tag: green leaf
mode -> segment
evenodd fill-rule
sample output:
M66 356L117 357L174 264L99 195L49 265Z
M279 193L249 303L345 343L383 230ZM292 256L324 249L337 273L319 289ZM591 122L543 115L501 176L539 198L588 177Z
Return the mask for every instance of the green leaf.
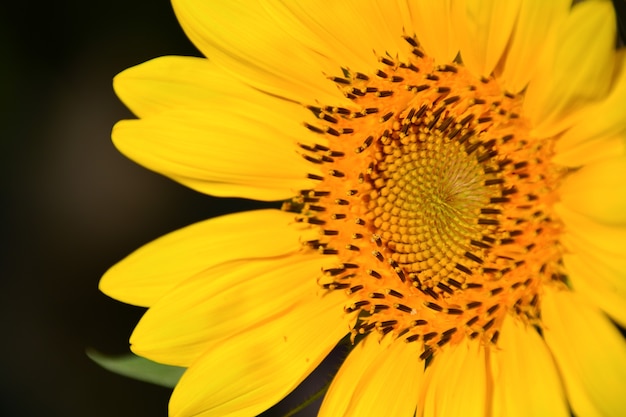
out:
M118 374L139 380L170 388L175 386L186 369L181 367L165 365L140 357L131 353L119 356L114 356L106 355L89 348L86 352L87 356L103 368Z

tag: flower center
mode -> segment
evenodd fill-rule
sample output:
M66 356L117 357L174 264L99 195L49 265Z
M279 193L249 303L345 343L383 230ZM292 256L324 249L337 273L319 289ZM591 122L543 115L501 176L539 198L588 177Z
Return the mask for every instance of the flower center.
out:
M320 183L312 190L305 190L285 208L300 212L298 219L320 229L320 238L306 242L309 248L337 257L340 262L325 269L319 283L325 290L342 290L347 294L346 312L354 314L353 335L376 331L423 344L423 360L448 343L458 343L463 337L478 338L495 345L504 316L510 314L534 325L540 325L539 299L542 285L563 280L559 236L562 226L551 217L557 185L566 172L550 163L554 139L532 139L528 121L519 115L523 97L504 93L494 79L477 80L460 64L437 66L422 51L414 38L405 38L414 47L411 62L398 62L388 57L380 57L382 68L374 74L350 73L331 78L355 104L354 109L308 106L321 122L306 127L320 135L320 144L301 145L303 157L322 168L326 175L309 174Z

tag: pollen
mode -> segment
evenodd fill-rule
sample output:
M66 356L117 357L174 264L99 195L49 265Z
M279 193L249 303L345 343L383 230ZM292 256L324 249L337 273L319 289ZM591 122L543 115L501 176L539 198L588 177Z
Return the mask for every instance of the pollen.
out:
M318 184L284 205L285 209L297 212L297 220L319 230L318 238L305 242L306 249L333 256L340 261L323 269L318 282L324 291L343 291L346 296L345 313L353 314L352 337L373 332L422 344L422 360L431 357L446 345L458 343L464 338L478 339L495 346L504 317L510 314L534 326L541 326L539 300L545 285L562 285L566 280L561 263L562 249L559 242L562 226L552 214L558 184L567 172L551 163L555 138L533 139L529 121L521 116L523 94L513 95L502 90L494 78L476 79L461 64L435 65L412 37L405 38L414 50L410 62L401 62L389 56L380 57L380 69L370 74L345 70L342 76L329 77L354 105L350 108L307 106L319 121L305 126L320 137L319 144L300 146L300 155L322 171L308 176Z

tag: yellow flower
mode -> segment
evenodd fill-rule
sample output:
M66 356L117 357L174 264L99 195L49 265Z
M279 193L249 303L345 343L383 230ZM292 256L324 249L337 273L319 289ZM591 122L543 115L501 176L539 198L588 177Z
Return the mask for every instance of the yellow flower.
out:
M610 1L505 1L243 1L174 0L174 8L188 36L207 58L161 57L123 72L114 80L117 94L140 119L118 122L112 136L119 150L139 163L205 194L285 202L282 209L236 213L192 225L143 247L112 268L102 279L101 290L117 299L149 308L130 338L133 352L158 362L188 367L170 401L170 416L254 416L278 402L310 374L343 336L350 333L355 346L334 378L319 413L326 416L570 416L626 416L626 344L611 320L626 327L626 64L624 52L616 49L616 21Z

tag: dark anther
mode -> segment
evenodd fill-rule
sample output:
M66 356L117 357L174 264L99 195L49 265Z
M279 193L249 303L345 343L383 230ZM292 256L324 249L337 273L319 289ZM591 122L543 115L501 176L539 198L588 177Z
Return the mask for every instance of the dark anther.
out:
M337 249L322 248L320 252L321 254L326 255L336 255L339 253Z
M487 310L487 314L490 315L492 314L499 309L500 305L498 304L495 305L491 307Z
M412 47L416 48L418 47L418 43L417 42L414 38L407 36L403 36L404 40L412 46Z
M389 112L384 115L384 116L381 117L381 122L385 122L389 120L393 115L395 113L391 112Z
M420 359L422 360L426 360L432 356L433 354L433 350L430 348L426 348L420 355Z
M491 341L491 343L496 344L499 337L499 331L496 330L492 336Z
M416 319L411 322L411 326L413 327L417 326L426 325L427 323L427 321L422 319Z
M470 252L465 252L464 256L469 259L480 264L482 264L484 263L483 259L475 255Z
M495 322L495 318L492 318L491 320L486 323L486 324L482 326L483 330L486 331L493 326L494 322Z
M419 49L415 48L412 51L412 53L416 56L420 58L422 58L424 57L424 53Z
M305 127L315 133L322 134L324 133L324 130L322 129L307 123L305 123Z
M456 263L455 268L462 272L463 272L468 275L472 275L472 271L464 265Z
M387 294L388 294L397 298L402 298L404 297L403 294L393 289L388 289L386 290Z
M366 114L374 114L379 112L379 109L377 108L367 108L364 110Z
M454 118L452 117L447 117L438 128L438 130L442 132L446 130L451 124L454 120Z
M388 305L381 304L378 304L374 305L374 311L376 312L386 310L390 308Z
M439 77L436 75L432 74L428 74L424 77L428 80L433 81L439 81Z
M378 299L382 299L385 298L383 294L382 293L378 293L375 292L371 293L369 295L370 298Z
M430 302L425 302L425 306L429 308L439 312L443 311L443 307L442 307L437 304Z
M456 95L458 96L455 96L449 97L444 100L443 101L444 104L447 105L451 104L459 100L460 98L460 96Z
M340 178L345 177L345 174L343 172L333 169L331 170L329 170L329 175Z
M333 123L337 123L338 121L338 119L327 114L324 114L322 117L322 119L328 122Z
M467 302L466 308L468 309L472 309L480 307L482 304L482 302L477 301L473 301L468 303Z
M474 317L467 321L466 324L467 326L471 326L476 323L479 319L479 317L478 316L474 316Z
M355 251L360 251L360 248L354 245L350 244L349 244L344 247L348 250Z
M349 84L351 83L349 79L344 78L340 77L332 77L331 80L339 84Z
M382 91L379 91L377 94L377 96L382 98L392 96L394 92L390 90L386 90Z
M499 209L487 208L483 208L480 210L481 214L500 214L503 212Z
M378 70L376 73L377 76L381 78L386 78L389 76L386 73L381 70Z
M479 218L478 220L478 224L481 225L498 225L501 223L497 220L493 219L487 219Z
M439 282L438 284L437 282L437 287L444 291L445 292L449 294L453 294L454 292L450 287L441 282Z
M309 179L321 181L325 178L324 177L314 174L309 174L311 173L307 174L307 178Z
M354 87L356 88L352 88L351 93L352 94L356 95L357 96L361 96L359 97L365 96L366 93L358 88Z
M348 216L347 215L342 213L334 213L336 214L332 214L331 217L333 220L337 220L344 219Z
M437 87L437 93L444 94L442 93L447 93L451 91L451 88L449 87L443 86L439 86L441 87Z
M342 134L339 131L331 127L327 127L326 129L326 133L327 133L334 136L339 136Z
M494 157L494 156L498 155L498 151L494 150L489 151L477 157L477 161L478 163L482 163L489 159Z
M372 250L372 255L380 261L383 261L384 259L382 255L379 251L375 250L373 252Z
M462 135L458 140L459 143L462 144L466 142L469 139L474 136L476 132L472 129Z
M355 78L363 80L369 80L369 77L362 73L358 72L356 73L355 74Z
M462 288L462 284L454 279L450 278L447 279L448 284L449 284L457 288Z
M348 201L344 199L338 199L340 198L334 200L335 204L340 205L348 205L349 203Z
M401 82L405 79L404 78L400 76L395 76L395 75L391 77L390 81L395 83L396 82Z
M455 308L449 308L445 311L447 314L454 315L461 315L463 312L463 310Z
M405 339L406 342L409 343L416 341L419 339L419 335L417 334L415 334L410 336Z
M376 271L371 269L368 269L366 272L371 276L372 276L378 279L382 278L382 275Z
M507 203L510 202L510 199L506 197L494 197L490 198L490 203L493 204Z
M431 332L424 334L423 337L424 342L428 342L427 341L432 339L438 335L438 333L436 332Z
M339 231L337 230L332 230L324 229L322 232L323 235L330 236L335 236L339 234Z
M503 291L503 288L501 287L496 287L490 291L491 296L497 295Z

